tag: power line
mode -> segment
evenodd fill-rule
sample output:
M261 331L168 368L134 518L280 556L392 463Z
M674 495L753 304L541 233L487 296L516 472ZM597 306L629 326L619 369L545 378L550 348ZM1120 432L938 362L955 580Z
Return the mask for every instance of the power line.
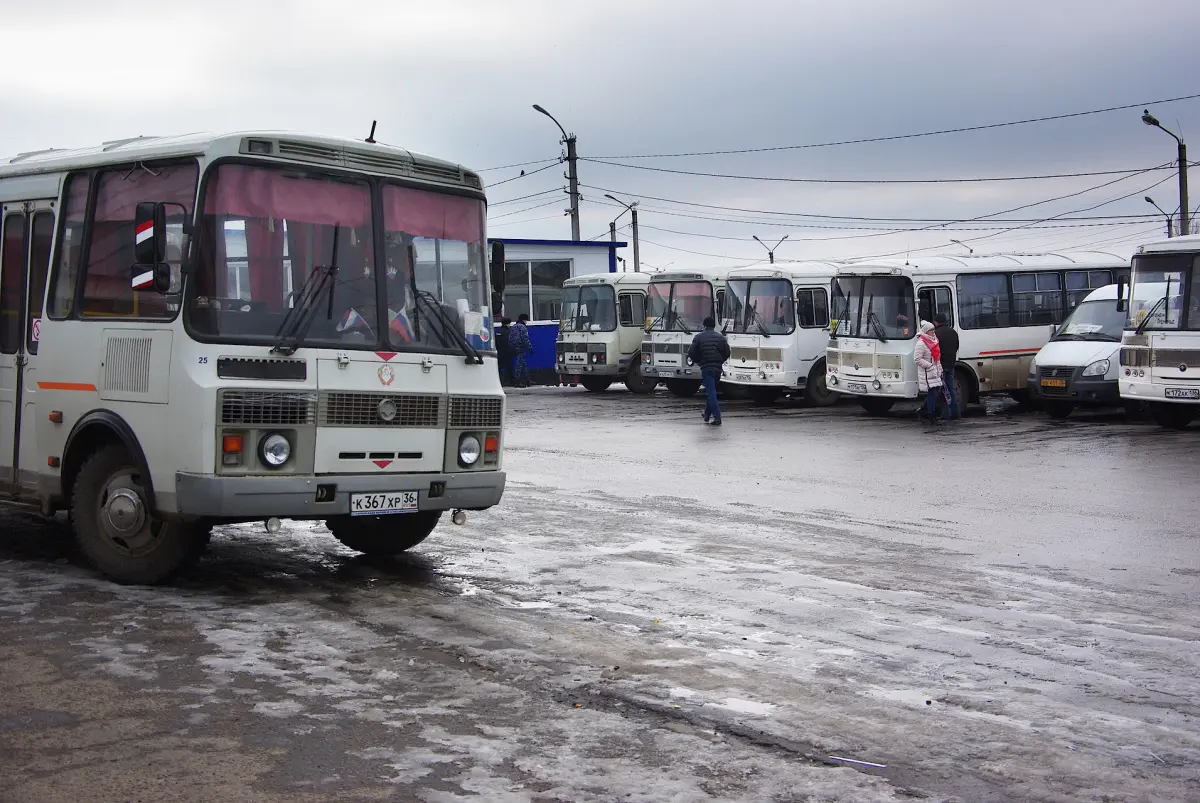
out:
M545 166L533 171L529 172L522 171L519 175L497 182L486 187L489 191L496 187L522 178L526 178L554 167L559 162L555 161Z
M530 206L520 209L489 217L488 221L496 220L514 215L521 214L525 212L559 203L560 199L556 198L549 201Z
M758 176L704 172L625 164L593 158L579 157L580 161L630 169L680 175L753 181L811 184L896 185L982 183L1024 181L1116 175L1134 175L1166 167L1083 172L1056 174L1013 176L920 179L835 179Z
M547 162L561 162L561 158L557 159L545 159L519 163L503 165L500 166L485 168L475 172L486 172L504 169L544 164Z
M505 221L494 224L490 223L488 224L489 228L493 228L501 226L522 224L560 218L564 215L559 214L523 220Z
M1196 99L1200 94L1188 95L1065 114L1045 116L1007 122L961 127L916 133L806 144L740 149L651 154L611 155L594 157L598 159L639 159L738 154L807 149L912 139L940 135L985 130L1080 117Z
M556 187L536 193L515 198L507 199L500 201L489 202L489 208L532 198L547 194L553 192L557 192L563 189L562 187Z

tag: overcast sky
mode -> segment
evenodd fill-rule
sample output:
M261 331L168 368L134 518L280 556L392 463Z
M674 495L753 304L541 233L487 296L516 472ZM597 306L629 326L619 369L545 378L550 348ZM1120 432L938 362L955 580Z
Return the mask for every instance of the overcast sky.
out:
M539 102L576 136L581 158L773 147L895 135L1068 113L1200 93L1200 50L1194 0L1160 0L1154 4L1083 0L845 0L829 1L610 0L603 3L520 0L226 2L172 4L127 0L0 0L0 48L9 67L0 72L0 155L52 147L76 147L133 135L266 128L364 137L378 118L377 139L481 169L559 157L559 130L530 106ZM967 219L1086 190L1074 197L964 226L993 226L992 220L1148 214L1147 193L1169 212L1178 208L1177 182L1169 169L1125 178L1118 175L971 184L825 185L684 176L581 161L582 237L607 236L608 224L621 210L603 199L606 190L640 204L643 264L650 267L747 264L767 257L752 233L771 244L786 234L777 259L833 258L929 249L962 252L950 239L966 240L977 252L1097 246L1127 255L1138 240L1164 233L1164 221L1051 221L1001 235L989 230L886 233L902 225L845 218ZM1175 141L1140 122L1141 108L1054 122L880 143L732 155L612 160L643 167L771 177L880 180L1015 176L1150 168L1175 159ZM563 166L488 170L491 236L567 239L571 234ZM1163 125L1186 137L1200 131L1199 99L1152 106ZM729 211L681 203L842 217L832 220ZM1200 206L1200 180L1194 180L1193 208Z

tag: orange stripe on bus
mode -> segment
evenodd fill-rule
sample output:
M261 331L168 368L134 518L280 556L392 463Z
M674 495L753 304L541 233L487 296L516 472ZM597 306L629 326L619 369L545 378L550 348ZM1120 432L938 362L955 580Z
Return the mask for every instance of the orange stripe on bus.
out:
M38 381L38 389L47 390L75 391L94 392L98 391L94 384L79 383L53 382L42 382Z
M1029 353L1036 353L1040 351L1040 347L1036 348L1016 349L1011 349L995 351L984 351L979 353L980 356L986 356L1012 354Z

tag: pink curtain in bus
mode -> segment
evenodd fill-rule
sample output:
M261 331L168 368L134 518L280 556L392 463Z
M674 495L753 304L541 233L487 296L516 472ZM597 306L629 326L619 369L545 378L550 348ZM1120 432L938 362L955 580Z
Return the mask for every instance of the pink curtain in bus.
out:
M454 240L474 243L482 240L482 203L478 200L415 189L388 185L383 190L384 219L386 230L404 232L418 237Z

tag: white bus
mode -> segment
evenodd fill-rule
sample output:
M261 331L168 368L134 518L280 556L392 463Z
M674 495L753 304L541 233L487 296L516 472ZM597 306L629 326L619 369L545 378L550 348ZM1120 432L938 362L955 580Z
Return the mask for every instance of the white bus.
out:
M81 548L100 571L119 582L161 582L201 553L213 524L258 521L279 533L282 519L323 520L342 543L368 554L395 554L424 540L448 509L456 523L499 502L505 485L501 456L504 403L492 344L490 313L503 282L503 270L488 272L483 184L477 174L447 162L364 141L286 133L254 132L127 139L80 150L48 150L0 160L0 484L6 501L36 505L45 515L67 510Z
M730 345L731 356L724 366L722 381L746 390L753 399L761 403L770 403L786 393L802 393L809 404L821 406L833 404L838 396L827 387L826 348L829 342L829 287L838 267L835 263L802 262L797 263L736 269L728 274L721 323Z
M694 334L702 329L705 317L716 317L721 308L728 269L711 268L707 269L662 271L651 275L645 324L646 330L641 342L642 373L660 380L672 394L683 397L691 396L701 387L701 370L687 356Z
M1200 236L1192 235L1152 243L1139 247L1133 258L1130 291L1119 295L1118 308L1127 312L1120 356L1119 385L1122 399L1148 403L1152 416L1161 426L1177 429L1185 428L1200 415Z
M630 391L639 394L650 394L657 386L657 379L643 375L640 349L645 320L646 296L650 275L643 273L599 273L571 278L563 283L560 326L556 346L556 370L561 376L579 377L579 382L589 391L602 392L615 382L623 382Z
M1128 262L1115 255L1101 252L940 256L914 260L876 260L841 267L832 287L831 337L828 358L829 385L843 394L857 396L865 411L874 414L886 413L898 399L915 399L919 393L913 351L920 322L943 312L961 336L954 375L960 408L990 393L1004 393L1028 402L1027 375L1031 361L1065 317L1088 292L1128 274Z

